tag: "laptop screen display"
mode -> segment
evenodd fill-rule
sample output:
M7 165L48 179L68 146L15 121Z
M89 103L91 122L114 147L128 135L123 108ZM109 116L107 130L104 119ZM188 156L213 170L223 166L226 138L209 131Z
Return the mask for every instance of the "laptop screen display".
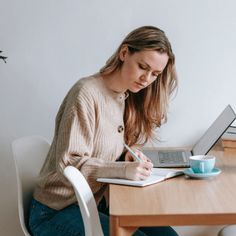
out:
M232 123L235 120L236 116L235 112L233 110L229 104L224 110L207 130L195 145L192 150L193 155L207 154L209 151L218 140Z

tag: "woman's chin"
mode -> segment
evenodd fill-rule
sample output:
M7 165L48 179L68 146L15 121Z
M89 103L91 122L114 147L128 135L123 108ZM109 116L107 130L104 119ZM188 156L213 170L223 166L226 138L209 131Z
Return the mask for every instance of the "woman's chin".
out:
M130 86L129 91L133 93L137 93L142 89L144 88L138 85L134 85L136 86Z
M133 88L128 90L133 93L137 93L142 89L136 89L138 88L135 89Z

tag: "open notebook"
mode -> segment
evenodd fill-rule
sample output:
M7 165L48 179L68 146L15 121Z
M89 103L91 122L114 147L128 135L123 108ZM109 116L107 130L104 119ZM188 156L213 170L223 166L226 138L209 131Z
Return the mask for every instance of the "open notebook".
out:
M173 177L178 176L183 174L183 170L170 169L162 168L153 168L152 171L152 175L148 178L145 180L136 181L132 180L115 178L98 178L97 181L100 182L115 184L125 185L142 187L157 183Z

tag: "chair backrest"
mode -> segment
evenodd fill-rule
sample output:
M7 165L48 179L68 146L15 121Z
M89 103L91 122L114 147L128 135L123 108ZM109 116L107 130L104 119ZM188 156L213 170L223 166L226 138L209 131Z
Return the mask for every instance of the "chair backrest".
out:
M236 234L236 225L228 225L226 226L220 230L218 234L216 235L221 236L235 236Z
M27 229L28 213L30 202L35 185L36 179L42 166L48 152L50 146L47 140L40 136L28 136L17 139L13 141L12 146L13 156L15 164L17 181L18 197L18 208L20 221L22 229L25 235L30 235Z
M84 224L85 231L85 235L88 236L102 236L104 235L102 229L100 221L96 204L93 194L86 180L80 171L76 168L72 166L67 166L64 170L64 174L65 176L73 186L81 212Z

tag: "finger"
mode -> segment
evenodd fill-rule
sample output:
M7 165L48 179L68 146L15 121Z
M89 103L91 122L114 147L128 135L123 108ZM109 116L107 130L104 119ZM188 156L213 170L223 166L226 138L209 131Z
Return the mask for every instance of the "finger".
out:
M145 158L147 162L151 162L153 161L149 158L142 152L142 154Z
M144 180L148 178L148 176L144 175L143 175L140 173L136 173L134 177L134 180L141 181L139 180Z
M125 161L132 161L130 162L135 161L136 161L128 151L125 155Z
M142 161L146 162L147 161L147 157L139 150L137 149L136 148L135 153Z
M149 175L140 173L139 177L141 181L142 180L146 180L149 176L150 178L150 173Z
M141 164L143 168L150 169L154 168L153 167L153 163L151 162L142 162Z
M147 157L146 157L148 162L151 162L152 164L152 160Z
M143 175L141 176L149 177L151 174L152 173L150 169L142 168L139 169L139 174Z

